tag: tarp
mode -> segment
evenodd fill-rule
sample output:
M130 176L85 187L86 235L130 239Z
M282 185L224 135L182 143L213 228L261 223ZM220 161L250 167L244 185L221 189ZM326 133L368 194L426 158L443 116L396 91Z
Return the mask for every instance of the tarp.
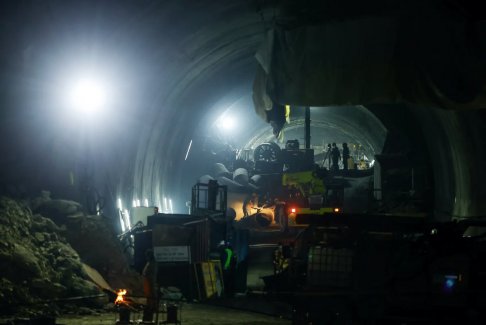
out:
M469 41L472 36L480 35L485 27L480 24L471 24L465 20L454 19L438 14L434 16L420 15L413 21L400 17L364 17L324 22L317 25L303 26L288 30L282 28L271 30L267 36L263 45L256 55L259 65L254 82L254 103L257 114L263 117L273 103L303 106L362 105L377 103L386 104L402 102L445 108L486 108L486 59L480 47Z

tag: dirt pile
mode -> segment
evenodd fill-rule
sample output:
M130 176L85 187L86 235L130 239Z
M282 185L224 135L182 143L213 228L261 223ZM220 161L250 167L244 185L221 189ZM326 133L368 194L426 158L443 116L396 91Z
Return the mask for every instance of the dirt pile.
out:
M101 292L94 284L86 279L86 275L83 271L80 257L68 242L64 235L65 231L57 225L50 219L38 214L33 214L28 206L2 196L0 202L0 263L0 302L3 314L24 312L33 313L40 312L50 302L70 297L97 295ZM54 308L50 304L49 308Z
M143 287L142 280L139 274L130 269L130 264L125 254L121 243L113 229L112 220L102 215L86 215L83 211L83 207L78 203L73 201L54 199L50 199L49 192L43 192L41 196L32 201L32 209L36 212L48 217L55 222L55 224L62 228L67 241L81 257L82 262L97 270L110 285L114 289L127 289L130 295L134 295L138 296L143 295Z
M103 215L86 215L83 211L83 207L78 203L73 201L54 199L50 199L49 192L43 192L41 196L32 201L32 207L33 211L51 219L60 227L64 229L64 233L67 241L81 257L82 262L87 264L97 270L111 286L114 289L128 289L130 295L143 295L143 286L141 278L139 274L130 269L128 259L124 253L122 245L114 232L112 220Z
M20 202L4 197L0 197L0 283L0 314L39 314L48 309L54 312L60 308L74 312L85 311L84 307L95 308L103 307L108 301L108 297L72 300L76 298L101 295L101 290L93 283L83 268L83 263L95 268L114 289L128 289L129 294L135 296L142 295L143 291L141 276L129 268L129 263L113 228L111 220L103 216L92 216L84 214L82 205L74 201L51 199L49 192L45 191L40 196L28 202Z

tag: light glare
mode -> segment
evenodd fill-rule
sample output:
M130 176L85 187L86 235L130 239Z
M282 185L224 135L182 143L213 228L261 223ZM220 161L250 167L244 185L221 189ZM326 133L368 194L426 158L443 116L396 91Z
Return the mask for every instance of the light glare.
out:
M233 129L235 126L235 122L233 118L228 116L223 116L225 117L220 118L218 124L221 129L228 130Z
M124 212L125 217L126 215L126 223L129 230L131 230L131 223L130 216L128 210L125 209Z
M191 138L185 157L185 160L187 160L189 154L192 144L192 140Z
M79 78L73 85L68 95L69 105L75 109L80 112L87 113L93 113L98 111L105 107L107 103L107 95L105 86L100 82L92 78Z

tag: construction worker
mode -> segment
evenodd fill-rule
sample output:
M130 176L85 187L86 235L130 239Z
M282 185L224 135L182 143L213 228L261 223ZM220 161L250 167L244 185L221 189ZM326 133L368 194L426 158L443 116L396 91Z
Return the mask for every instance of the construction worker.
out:
M331 152L332 150L331 145L329 142L327 145L326 156L325 160L327 160L328 164L328 169L331 170Z
M331 155L332 161L332 165L331 170L335 171L339 170L339 160L341 159L341 155L339 150L336 145L336 143L332 143Z
M259 200L258 193L254 192L252 193L246 197L243 203L243 211L244 217L246 217L255 213L257 209L259 202Z
M220 259L222 266L223 270L223 274L224 290L227 297L232 297L234 293L235 270L236 266L236 257L230 243L226 243L220 247Z

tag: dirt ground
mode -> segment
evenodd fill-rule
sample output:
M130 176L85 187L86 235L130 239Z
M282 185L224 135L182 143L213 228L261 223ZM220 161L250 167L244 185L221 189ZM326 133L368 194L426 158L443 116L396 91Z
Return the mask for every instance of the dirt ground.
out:
M182 312L181 316L182 324L205 325L290 325L291 321L270 316L221 307L198 304L186 304L182 306ZM101 314L103 315L79 316L66 316L57 318L57 324L74 325L114 325L117 318L117 314ZM159 315L159 321L165 321L165 314ZM142 315L133 315L133 320L138 320Z

